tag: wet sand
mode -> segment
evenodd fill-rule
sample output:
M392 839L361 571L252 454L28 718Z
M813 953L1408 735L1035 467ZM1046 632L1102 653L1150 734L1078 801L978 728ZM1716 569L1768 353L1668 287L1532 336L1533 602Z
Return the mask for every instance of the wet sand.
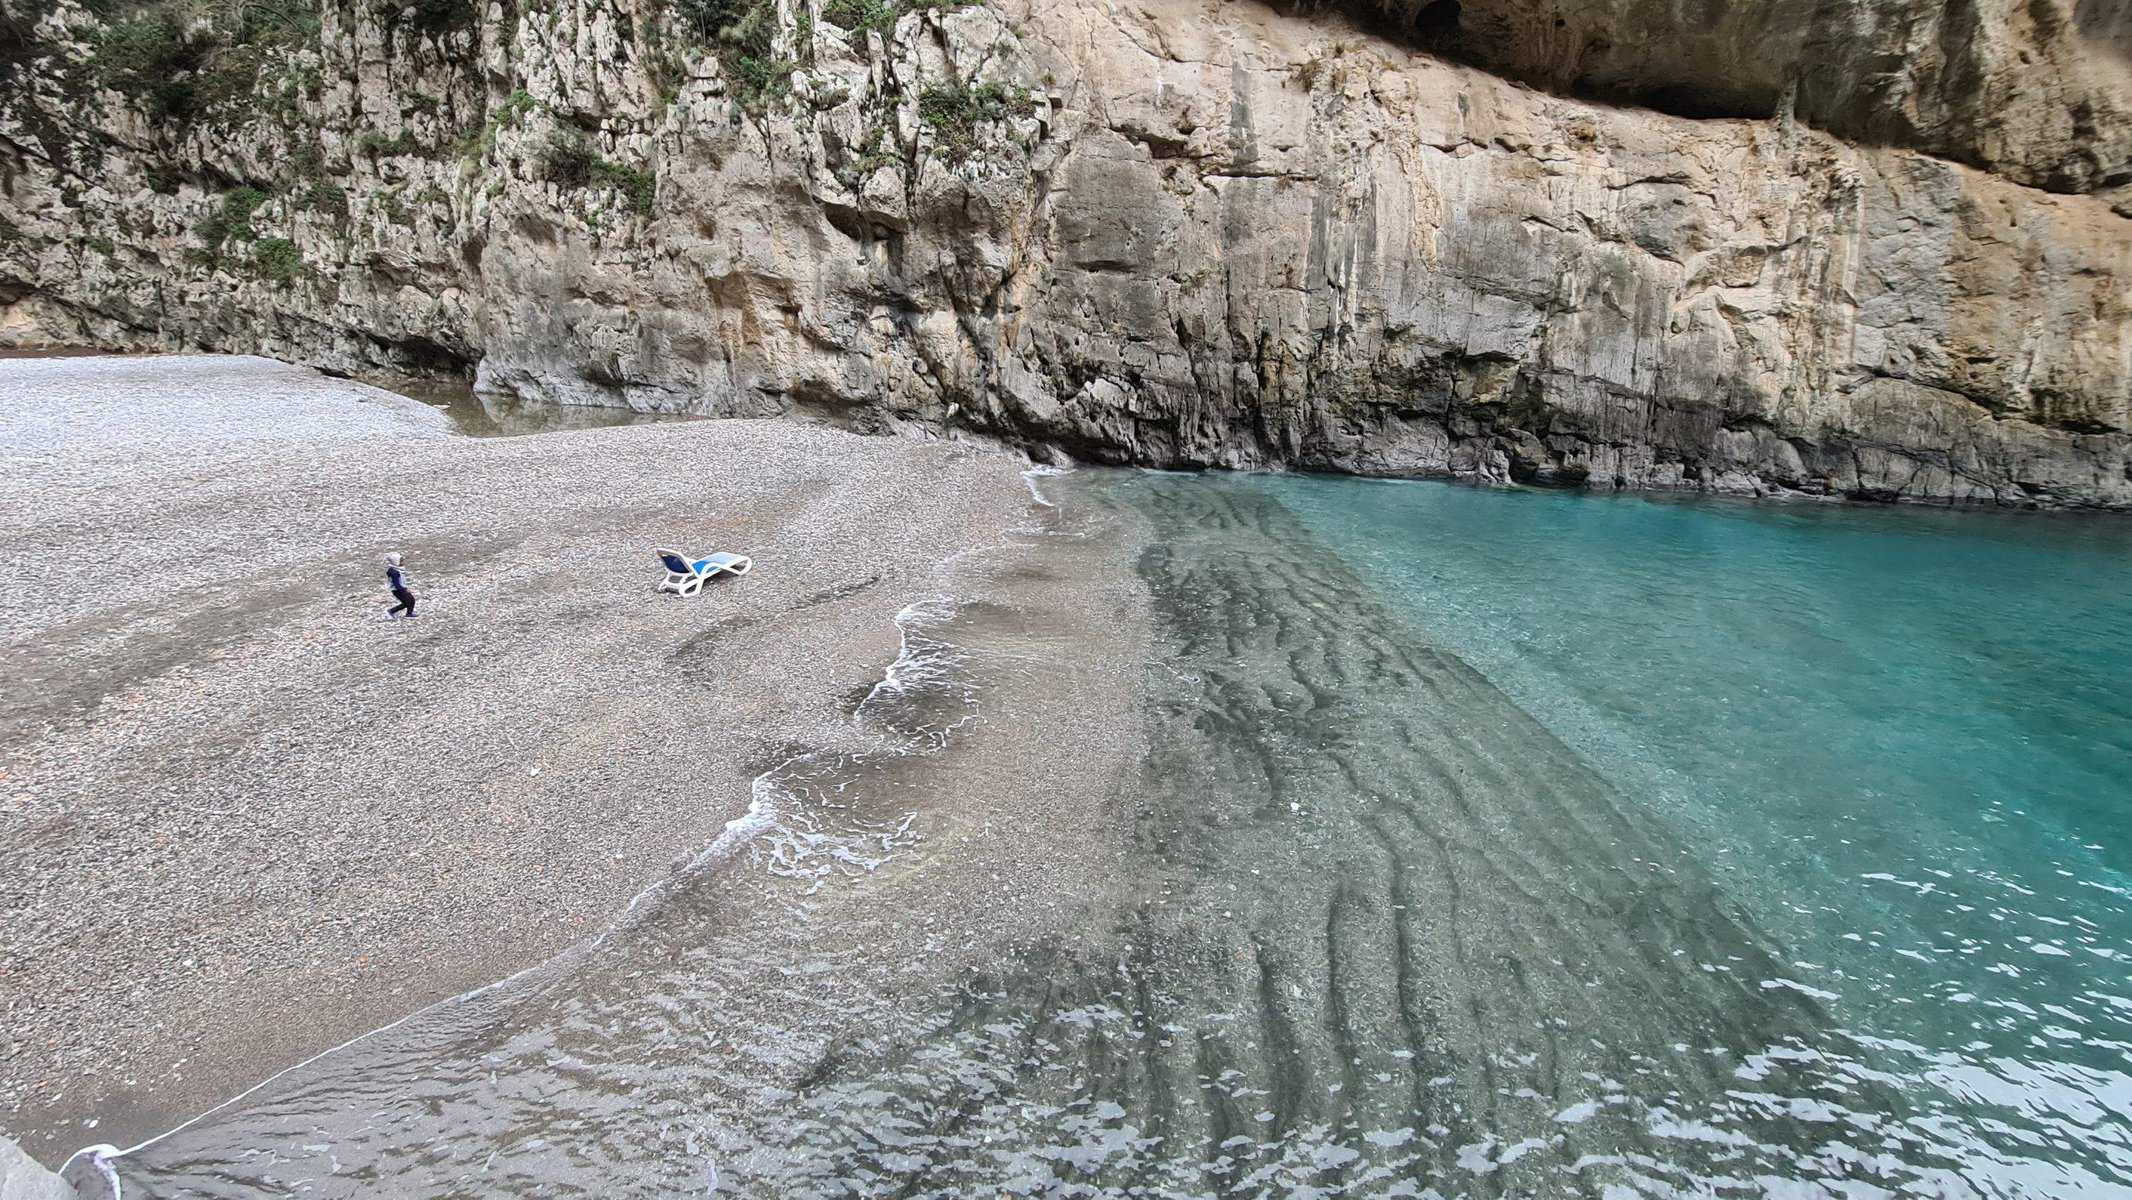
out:
M0 543L10 567L0 585L9 689L0 717L0 1128L49 1161L88 1141L127 1145L348 1037L543 960L587 935L747 809L752 779L799 747L849 737L848 706L898 653L897 610L936 589L939 564L969 547L996 544L1032 510L1019 458L990 449L879 439L778 422L690 422L491 439L451 438L438 412L386 393L252 358L10 360L0 365ZM688 601L653 595L655 545L753 554L755 573ZM388 622L380 555L400 549L421 599L418 622Z

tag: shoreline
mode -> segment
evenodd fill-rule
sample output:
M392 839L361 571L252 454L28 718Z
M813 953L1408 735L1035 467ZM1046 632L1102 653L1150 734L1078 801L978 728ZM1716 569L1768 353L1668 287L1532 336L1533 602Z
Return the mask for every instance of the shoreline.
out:
M388 1037L402 1027L445 1017L451 1008L497 994L499 1007L509 1005L522 993L570 974L641 922L658 918L657 905L674 901L681 891L716 872L733 868L752 843L775 829L781 816L766 805L765 784L805 756L796 754L750 780L750 804L698 850L676 859L665 876L651 880L608 917L603 926L546 957L450 997L431 1002L298 1061L282 1066L236 1093L132 1145L120 1147L105 1142L80 1147L53 1169L66 1175L78 1160L87 1162L86 1170L109 1170L109 1165L176 1136L229 1110L237 1110L255 1095L268 1092L280 1081L370 1041ZM914 661L905 623L923 602L914 602L893 615L893 624L905 634L903 646L868 693L876 695Z
M548 1189L568 1180L625 1194L668 1194L672 1176L719 1172L737 1181L764 1167L784 1099L894 1029L925 1030L997 970L1117 912L1131 825L1118 797L1144 761L1142 679L1149 643L1130 520L1035 505L997 541L955 553L894 621L900 645L840 707L838 728L794 746L752 781L756 812L685 870L678 871L604 930L532 969L352 1042L148 1147L106 1160L126 1183L174 1189L354 1172L358 1194L421 1188L438 1166L433 1104L572 1126L572 1143L608 1165L589 1174L494 1130L469 1129L444 1152L497 1190ZM626 1164L602 1156L603 1136L636 1142L644 1109L690 1113L681 1142ZM283 1137L292 1119L308 1129L300 1146Z
M0 594L14 628L9 657L45 665L4 712L6 871L19 880L1 955L10 1043L0 1065L0 1127L43 1159L162 1132L320 1050L550 959L608 921L745 810L751 780L786 746L836 740L844 697L895 656L892 612L952 554L999 539L1030 503L1018 459L962 445L870 438L781 422L688 422L490 440L444 437L388 423L320 449L280 434L238 450L221 443L189 462L144 453L128 479L75 489L66 455L11 488L32 505L7 549L37 573ZM757 555L756 573L689 601L652 596L651 546L690 537ZM413 625L386 624L372 564L386 542L405 548L425 615ZM138 576L105 582L98 567L115 559L156 563ZM322 377L278 367L297 391Z

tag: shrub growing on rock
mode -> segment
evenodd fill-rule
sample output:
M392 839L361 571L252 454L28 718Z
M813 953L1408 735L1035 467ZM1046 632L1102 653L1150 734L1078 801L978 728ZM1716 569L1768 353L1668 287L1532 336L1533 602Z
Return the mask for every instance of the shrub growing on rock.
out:
M303 272L304 262L301 253L292 241L279 237L268 237L259 240L253 248L252 257L255 268L262 277L277 283L287 283Z
M594 162L592 170L595 178L621 192L633 210L640 215L649 215L653 209L656 192L656 178L652 173L599 159Z
M455 31L473 27L479 18L480 12L476 0L382 0L377 11L380 18L392 23L403 24L423 35L438 38Z
M269 198L265 192L248 186L234 189L224 195L218 208L194 227L211 252L218 252L229 240L251 240L255 235L250 223L252 216Z
M565 188L574 189L598 185L612 187L623 195L632 210L641 215L648 215L652 210L656 193L656 176L652 173L606 160L595 152L583 136L571 130L559 129L550 135L544 157L543 177Z
M934 130L943 153L954 162L966 159L976 150L981 124L1032 114L1036 104L1028 89L989 81L977 84L959 83L925 89L920 96L919 110L921 119Z
M903 15L910 12L946 10L967 7L978 0L825 0L821 10L822 19L847 31L852 44L863 47L867 33L889 34Z
M675 11L687 32L716 52L732 95L745 109L758 110L786 91L796 63L778 58L774 49L779 20L775 0L676 0Z
M98 32L92 40L91 66L98 82L126 96L152 117L183 120L193 115L197 107L194 74L205 58L205 48L193 41L175 21L166 16L152 15L111 25Z
M550 134L543 154L543 177L564 188L582 188L592 181L592 168L598 158L584 138L574 131L559 128Z
M492 109L481 127L468 133L461 141L459 148L462 157L477 161L484 160L495 147L497 136L501 130L518 126L526 115L541 108L540 102L527 92L521 89L514 91L502 102Z
M404 129L391 137L375 131L366 132L357 139L356 146L358 151L375 158L414 155L419 154L422 148L410 130Z
M350 214L350 202L345 188L326 180L317 180L308 185L301 198L306 207L332 216L338 220L345 222Z

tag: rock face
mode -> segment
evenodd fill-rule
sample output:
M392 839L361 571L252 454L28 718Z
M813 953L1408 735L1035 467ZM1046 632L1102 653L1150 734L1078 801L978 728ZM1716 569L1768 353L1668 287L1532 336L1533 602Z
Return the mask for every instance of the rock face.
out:
M2025 183L2064 192L2108 191L2132 200L2132 8L2119 0L1960 0L1945 4L1829 3L1824 0L1765 0L1747 5L1665 0L1374 0L1376 9L1426 45L1545 87L1606 95L1688 115L1773 116L1789 109L1816 126L1873 143L1911 147L1993 170Z
M2125 16L2106 1L2079 5L1815 5L1801 22L1638 0L1472 0L1454 12L1394 3L1389 25L1350 21L1373 4L1293 15L1239 0L778 3L748 52L687 49L654 0L570 0L521 16L496 3L463 25L425 23L381 0L332 0L316 37L261 71L250 108L175 125L81 82L97 46L89 17L65 5L36 23L0 131L0 339L251 350L344 370L475 371L481 386L566 403L817 418L868 429L974 430L1105 462L1257 466L2051 506L2132 507L2132 223L2120 201L2132 128L2124 114ZM1694 112L1772 112L1765 117L1667 115L1532 90L1492 72ZM1963 20L1985 32L1939 36L1931 62L1901 49ZM1599 25L1637 32L1591 50Z

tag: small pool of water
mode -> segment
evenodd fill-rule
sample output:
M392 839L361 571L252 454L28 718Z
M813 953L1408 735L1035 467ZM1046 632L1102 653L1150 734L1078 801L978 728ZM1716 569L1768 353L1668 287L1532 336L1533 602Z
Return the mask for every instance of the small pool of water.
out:
M478 392L465 381L392 379L368 381L446 412L452 423L453 432L469 437L513 437L561 431L701 419L690 414L646 413L620 408L556 405L525 401L510 395Z

